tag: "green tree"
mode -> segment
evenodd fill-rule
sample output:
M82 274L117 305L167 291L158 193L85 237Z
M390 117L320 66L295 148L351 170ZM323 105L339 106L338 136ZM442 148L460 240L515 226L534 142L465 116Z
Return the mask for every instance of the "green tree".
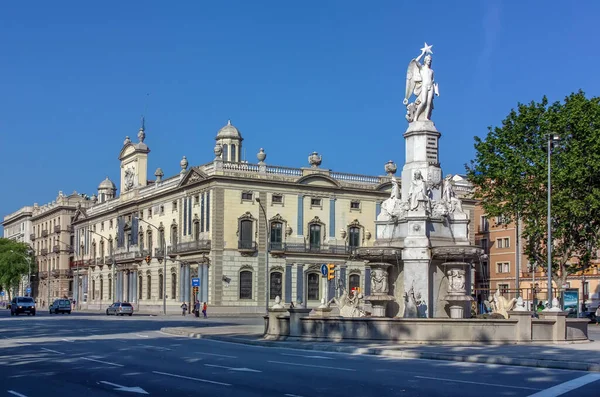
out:
M519 104L516 110L512 110L499 127L489 127L485 140L475 136L476 157L466 167L468 176L475 188L474 197L479 199L485 212L490 216L503 216L513 222L520 216L523 226L524 251L531 262L543 267L547 262L547 148L548 134L558 134L560 141L551 148L552 192L552 226L553 248L552 261L553 279L560 290L568 275L588 267L592 256L592 249L598 246L600 235L600 133L600 98L586 98L583 91L570 94L563 102L549 104L546 96L539 103Z
M27 244L4 238L0 238L0 287L8 293L9 299L14 289L17 288L23 276L29 274L29 260L31 264L31 274L36 273L36 263L31 249Z

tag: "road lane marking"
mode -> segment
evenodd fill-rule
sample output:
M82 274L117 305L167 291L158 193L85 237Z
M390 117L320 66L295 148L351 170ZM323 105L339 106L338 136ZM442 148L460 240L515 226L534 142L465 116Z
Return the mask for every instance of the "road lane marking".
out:
M75 342L73 340L63 339L65 338L61 339L62 341L71 342Z
M105 381L100 381L99 383L105 384L111 386L115 388L114 390L116 391L120 391L136 393L141 394L150 394L143 389L144 388L138 387L128 387L116 384L111 382Z
M7 390L7 392L18 397L28 397L25 395L12 390Z
M203 364L208 367L212 367L226 369L234 371L247 372L252 372L261 373L262 371L244 367L239 367L241 368L223 366L211 364Z
M413 376L416 378L442 381L459 383L472 384L483 385L488 386L499 387L519 389L530 390L542 390L538 388L527 387L521 386L514 386L499 384L487 383L481 382L467 381L451 379L431 377L421 376Z
M565 382L531 395L527 397L553 397L558 396L564 394L581 387L585 385L596 381L600 379L600 374L588 374L581 377Z
M235 359L237 358L236 356L226 355L210 353L198 352L195 354L200 354L214 356L228 358Z
M303 396L292 394L284 394L284 396L289 397L301 397Z
M84 357L80 357L81 359L94 362L110 365L115 366L123 367L124 365L109 362L93 359Z
M231 384L214 381L203 379L190 377L181 375L166 373L158 371L152 371L153 373L162 375L175 377L178 378L190 380L207 383L220 385L225 386L231 386Z
M326 359L332 360L335 358L331 357L328 357L316 355L308 355L294 354L284 353L280 353L281 355L288 356L302 357L307 358Z
M58 354L66 354L58 351L45 348L42 347L41 349L45 351L46 351Z
M351 371L356 372L356 369L345 368L337 367L324 366L308 364L302 364L286 362L276 361L267 361L270 363L282 364L286 365L299 366L315 368L329 369L336 370Z
M148 335L140 334L136 334L136 336L146 338L150 337Z

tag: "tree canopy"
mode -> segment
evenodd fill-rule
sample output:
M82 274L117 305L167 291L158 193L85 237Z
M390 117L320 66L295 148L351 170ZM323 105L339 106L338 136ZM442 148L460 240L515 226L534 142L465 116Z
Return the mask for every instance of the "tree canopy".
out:
M508 114L500 126L488 128L488 135L483 139L475 137L476 158L466 165L468 177L475 187L474 196L479 199L484 210L490 216L503 216L514 222L519 216L523 226L524 251L531 262L539 266L547 263L547 150L548 134L558 135L560 140L551 146L551 207L553 248L552 263L554 280L559 288L564 284L567 276L589 265L593 251L598 247L600 232L600 97L587 98L581 90L566 97L563 102L548 103L546 96L539 103L520 104Z
M27 244L4 238L0 238L0 286L3 290L8 291L9 296L14 288L16 288L21 280L22 276L27 275L29 271L29 265L27 258L31 261L31 272L33 275L36 271L36 263L31 248Z

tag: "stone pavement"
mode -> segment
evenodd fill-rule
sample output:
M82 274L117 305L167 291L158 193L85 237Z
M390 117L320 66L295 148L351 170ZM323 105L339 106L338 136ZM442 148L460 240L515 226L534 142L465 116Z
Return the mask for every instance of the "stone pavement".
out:
M374 343L361 343L357 341L337 342L324 342L300 340L289 338L284 341L272 341L262 339L263 326L241 326L205 327L188 327L162 328L161 331L169 334L267 347L273 347L354 354L365 354L399 358L444 360L491 364L509 365L600 372L600 328L590 324L590 339L597 339L581 343L557 344L466 345L429 345Z

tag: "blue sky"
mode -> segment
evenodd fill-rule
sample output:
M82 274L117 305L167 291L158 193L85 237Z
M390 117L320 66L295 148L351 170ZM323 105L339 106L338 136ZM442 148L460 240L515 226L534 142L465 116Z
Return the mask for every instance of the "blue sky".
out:
M442 134L440 156L444 173L463 173L465 164L474 156L473 135L485 136L487 125L498 125L516 103L540 99L545 93L553 102L581 88L590 96L599 96L597 27L600 3L596 1L376 1L322 0L290 1L242 0L234 1L109 1L92 3L79 1L36 1L5 3L0 8L0 214L5 215L34 202L42 204L53 200L59 191L92 193L107 175L117 183L119 172L118 155L126 135L136 137L141 114L145 112L150 175L160 166L168 176L177 173L183 154L193 166L212 161L215 134L230 118L243 134L246 159L255 163L258 150L264 146L268 163L303 168L311 151L317 151L323 155L323 166L340 172L382 175L384 162L392 158L401 168L404 161L405 110L402 104L407 64L426 42L433 45L433 66L442 96L436 99L433 119Z

